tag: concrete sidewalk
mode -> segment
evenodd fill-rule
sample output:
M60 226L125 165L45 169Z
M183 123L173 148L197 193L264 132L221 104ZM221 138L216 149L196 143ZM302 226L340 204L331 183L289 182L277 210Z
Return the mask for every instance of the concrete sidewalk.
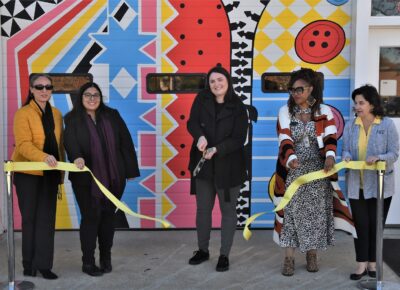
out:
M325 251L320 253L320 271L316 273L308 273L305 268L305 255L297 252L295 276L285 277L280 274L280 269L283 257L283 251L272 240L272 230L254 230L250 241L244 241L241 231L237 231L230 257L231 266L229 272L217 273L215 269L219 253L219 230L213 231L210 249L210 260L200 265L194 266L189 265L188 261L196 247L196 232L191 230L183 231L117 231L115 237L112 258L113 272L100 277L91 277L81 272L81 254L79 240L79 233L75 231L60 231L56 233L54 271L60 278L51 282L40 277L32 278L22 277L21 254L21 233L15 233L16 259L16 280L24 279L33 282L37 289L151 289L173 290L188 289L227 289L231 290L248 289L254 290L259 289L357 289L357 282L349 280L349 275L356 267L352 237L342 232L336 232L336 245ZM8 278L7 265L7 248L4 234L0 244L0 282L6 282ZM400 279L384 264L384 279L393 282L400 283Z

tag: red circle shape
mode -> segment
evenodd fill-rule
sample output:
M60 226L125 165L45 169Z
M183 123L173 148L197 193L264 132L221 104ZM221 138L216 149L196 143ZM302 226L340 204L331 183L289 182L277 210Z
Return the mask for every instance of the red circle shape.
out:
M296 37L295 42L295 49L297 54L303 61L314 64L319 64L327 62L339 55L345 44L346 38L344 30L341 26L334 22L326 20L319 20L311 23L302 28Z
M337 129L337 139L339 140L343 134L345 123L343 116L339 110L333 106L332 105L328 105L330 108L333 114L335 122Z

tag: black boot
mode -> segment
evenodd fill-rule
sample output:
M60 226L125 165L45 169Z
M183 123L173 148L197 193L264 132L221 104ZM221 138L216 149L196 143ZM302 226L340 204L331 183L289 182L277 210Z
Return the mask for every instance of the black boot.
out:
M103 274L103 273L100 268L99 268L94 264L83 264L82 268L82 272L83 272L91 276L97 277L98 276L102 276Z
M103 273L110 273L112 271L112 267L111 260L108 260L104 261L100 261L100 268Z

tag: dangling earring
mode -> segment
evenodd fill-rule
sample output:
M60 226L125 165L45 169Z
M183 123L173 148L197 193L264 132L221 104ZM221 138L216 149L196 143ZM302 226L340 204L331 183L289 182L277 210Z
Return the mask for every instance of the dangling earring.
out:
M307 98L307 104L311 107L316 103L316 99L311 95Z

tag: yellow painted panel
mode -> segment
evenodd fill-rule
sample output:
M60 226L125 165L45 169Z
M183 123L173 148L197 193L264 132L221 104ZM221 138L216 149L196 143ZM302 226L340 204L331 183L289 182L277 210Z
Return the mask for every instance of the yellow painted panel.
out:
M298 16L293 13L290 9L285 9L278 15L277 16L275 19L280 25L286 29L290 28L292 25L298 21Z
M162 24L166 23L175 13L175 11L171 5L170 5L168 1L164 0L162 1L161 12L161 18Z
M274 64L279 70L281 72L290 72L294 70L297 65L297 64L291 57L286 54L285 54L276 62Z
M83 29L85 29L86 25L94 18L99 11L106 8L107 1L103 0L95 1L95 5L91 6L87 11L87 12L80 16L80 18L73 22L71 26L63 33L59 35L57 39L31 64L32 71L40 72L47 71L47 68L52 62L55 59L60 55L61 51L65 49L72 41L76 40L76 35Z
M254 59L254 70L260 75L268 70L269 67L271 67L272 63L266 58L261 54L258 54Z
M293 48L293 46L295 39L293 35L287 31L285 31L275 40L275 44L284 51L287 52L291 49Z
M174 125L174 123L168 118L166 114L163 113L162 116L162 135L165 135Z
M175 182L175 178L164 168L162 168L162 190L165 191L171 184Z
M351 17L346 13L339 7L339 8L334 11L327 19L332 21L342 26L342 27L349 23L351 19Z
M168 145L163 142L162 143L162 164L164 164L171 159L174 155L174 152L169 148L172 148L171 145L168 144Z
M165 194L163 194L161 198L162 208L162 217L164 217L172 211L175 207L175 206Z

